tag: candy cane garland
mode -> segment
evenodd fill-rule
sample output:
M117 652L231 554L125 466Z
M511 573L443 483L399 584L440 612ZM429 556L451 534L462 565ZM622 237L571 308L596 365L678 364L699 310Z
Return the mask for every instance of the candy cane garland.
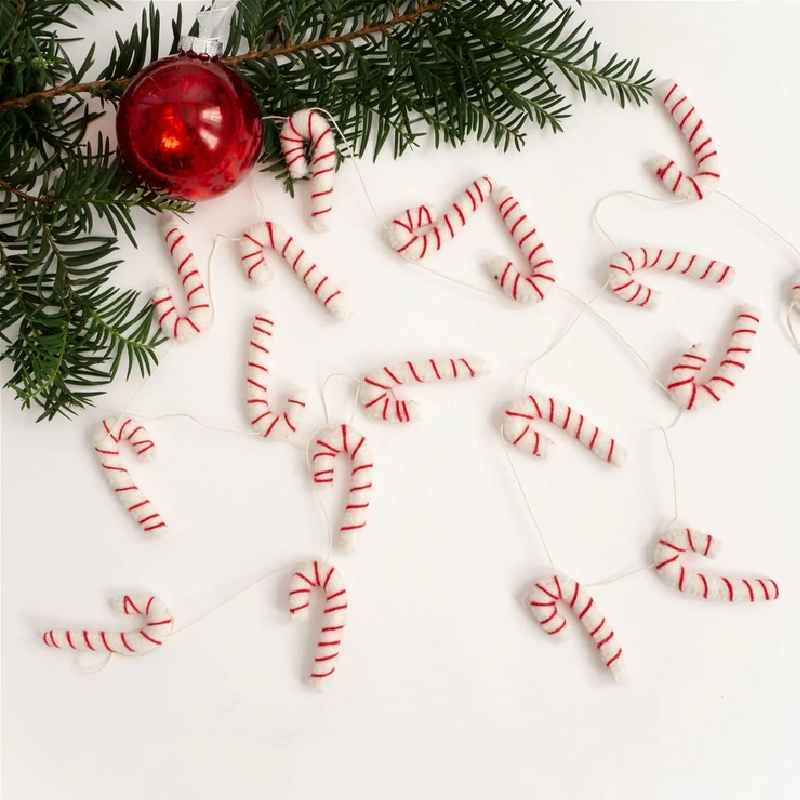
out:
M297 240L276 223L266 222L253 226L245 233L240 241L242 265L249 280L259 284L264 283L272 277L265 258L265 250L269 249L279 254L323 306L338 319L345 319L350 313L342 292L306 253Z
M720 542L711 536L689 528L672 530L664 533L654 549L654 567L660 577L668 584L687 594L705 599L735 602L752 602L777 599L779 595L779 585L772 579L751 578L747 579L709 576L684 567L679 560L685 552L696 553L707 558L717 558L721 548Z
M339 545L344 552L353 552L357 543L360 532L366 527L372 487L373 460L366 438L352 426L343 424L323 429L317 437L312 459L314 482L319 485L332 485L334 481L334 459L341 454L347 454L352 465L348 498L340 528Z
M440 251L443 244L455 238L456 232L466 225L468 219L492 193L493 187L490 179L485 176L473 182L442 217L442 222L435 222L436 215L431 206L422 206L404 211L393 221L389 231L389 241L393 248L407 259L413 261L422 260L428 253ZM422 232L424 227L428 227L428 231Z
M334 672L341 645L341 635L346 623L347 597L344 582L339 572L324 562L314 560L305 564L294 574L289 587L289 610L293 621L304 622L309 618L310 593L312 588L318 588L325 593L325 605L322 615L322 626L317 645L313 668L309 677L309 684L320 691L326 688Z
M712 139L707 133L704 123L684 92L679 87L676 82L670 80L662 83L657 89L665 106L669 111L692 150L696 166L694 175L687 175L679 169L673 160L662 155L652 163L655 174L673 194L682 199L691 200L701 200L715 188L720 178L720 169L717 151Z
M179 341L185 341L210 328L213 320L210 296L203 283L195 263L194 253L189 246L177 215L170 212L161 215L161 226L171 259L181 280L187 306L186 316L180 316L177 311L171 290L165 285L153 291L151 301L154 307L158 323L166 335Z
M720 363L718 370L706 383L696 383L697 374L707 362L709 354L708 348L701 344L694 344L672 368L670 381L667 385L667 389L678 406L687 410L701 409L720 401L734 386L739 374L744 370L751 352L753 341L757 333L760 319L760 310L752 306L744 306L736 321L724 359Z
M503 290L512 300L523 303L540 302L555 284L554 266L546 247L508 187L500 187L492 194L492 198L509 232L526 258L531 275L524 277L511 261L503 257L493 258L489 265L490 272Z
M303 110L295 112L283 125L280 135L281 148L291 177L295 179L304 177L310 172L305 153L306 145L310 144L313 151L313 159L311 163L311 227L318 231L326 231L330 229L330 218L332 210L333 178L336 161L336 151L332 129L328 121L312 110Z
M595 604L593 598L576 581L561 573L535 583L527 598L533 616L547 634L559 640L565 640L570 633L566 617L559 612L558 601L568 603L588 633L606 666L610 671L615 681L622 682L626 677L621 648L618 644L613 631Z
M423 383L435 380L442 381L471 378L488 373L490 366L482 359L476 358L469 361L463 358L420 361L413 362L408 361L389 367L382 367L367 374L363 379L358 391L358 399L366 414L373 419L390 422L405 423L419 420L421 415L419 403L415 401L400 401L395 395L395 386L412 383Z
M285 439L296 431L301 421L306 404L307 393L303 390L295 387L290 390L285 411L279 415L269 410L267 380L269 373L267 358L270 354L274 323L270 318L262 315L255 315L249 347L246 375L246 398L251 425L266 438L277 440Z
M616 466L623 466L627 457L627 451L613 439L569 406L546 396L533 394L515 401L505 412L505 420L502 427L503 437L514 446L522 449L534 456L545 457L549 454L553 441L537 432L533 427L534 420L540 419L556 425L579 441L601 459Z
M90 632L86 630L49 631L43 634L42 640L46 646L61 649L69 649L79 651L96 651L124 655L143 655L159 648L173 631L174 619L160 598L146 594L134 594L124 596L113 601L115 609L125 614L134 614L145 618L146 622L142 627L134 631L124 632Z
M156 454L155 445L144 427L136 422L129 416L105 419L98 427L93 441L94 449L107 480L117 496L146 534L156 536L166 533L168 529L160 514L156 512L151 503L137 486L122 461L120 453L120 443L124 440L129 441L138 458L145 461L151 460Z
M608 269L608 284L615 296L624 301L640 307L655 307L660 302L661 292L644 286L634 279L634 270L652 268L674 273L717 284L731 283L735 277L735 270L730 266L702 256L653 248L638 248L631 251L624 251L615 255L610 262Z

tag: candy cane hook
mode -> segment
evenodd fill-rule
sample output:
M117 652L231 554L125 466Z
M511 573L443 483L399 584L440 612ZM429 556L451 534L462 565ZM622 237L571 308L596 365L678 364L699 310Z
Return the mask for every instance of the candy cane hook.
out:
M313 152L313 159L311 163L311 227L318 231L329 231L332 208L333 178L336 161L336 151L332 128L326 119L314 111L304 109L294 113L282 127L280 135L281 148L291 177L297 179L305 177L310 172L305 153L306 146L310 145Z
M41 638L46 646L61 649L69 649L79 651L97 651L123 655L140 655L148 653L159 648L173 631L174 619L160 598L146 594L134 594L115 599L112 604L116 610L122 613L141 616L146 620L145 624L137 630L126 632L91 632L84 630L47 631Z
M352 465L348 498L340 528L339 545L344 552L353 552L357 543L360 532L366 527L372 487L373 460L366 438L352 426L343 424L323 429L317 437L312 459L314 482L319 485L332 485L334 480L334 459L341 454L347 454Z
M717 151L712 139L708 134L703 121L688 98L675 81L670 80L664 82L658 87L657 92L692 150L695 163L695 175L688 175L680 170L673 159L662 156L654 160L653 167L656 176L677 197L688 200L701 200L715 188L720 178L720 169Z
M736 273L733 267L702 256L653 248L639 248L615 254L608 267L608 285L615 296L624 301L640 307L656 307L661 300L661 292L644 286L634 279L634 271L641 269L657 269L694 278L716 284L727 284L733 282Z
M161 226L171 259L180 278L187 306L186 316L180 316L177 311L171 290L166 286L159 287L153 292L151 300L155 310L159 326L166 335L179 341L185 341L210 328L213 320L210 296L200 276L196 266L194 253L189 246L179 219L172 211L161 214Z
M338 319L345 319L350 313L342 292L308 255L296 239L275 223L265 222L251 227L243 236L240 242L242 265L248 279L260 285L273 277L266 263L265 252L268 249L280 254L281 258L290 266L295 274L313 294L322 305L326 309Z
M391 422L405 423L419 420L421 415L419 403L415 401L404 401L397 399L394 389L402 384L421 383L435 380L442 381L471 378L488 373L489 369L487 362L480 358L470 359L458 358L421 361L408 361L389 367L381 367L367 374L363 379L359 388L358 399L366 414L373 419Z
M93 441L94 449L107 480L126 509L147 534L153 536L161 535L167 532L167 527L161 516L134 482L130 474L123 464L120 452L120 445L123 440L128 441L139 459L146 461L153 459L156 452L155 445L144 427L136 423L130 416L123 415L105 420L97 427Z
M697 374L706 364L709 354L708 348L701 344L694 344L672 368L670 382L666 385L669 393L678 406L687 410L701 409L720 401L734 386L739 374L744 370L751 353L753 341L757 333L760 319L760 310L752 306L744 306L736 321L724 359L720 363L718 370L706 383L696 383Z
M721 548L720 542L711 536L689 528L672 530L664 533L654 549L654 567L660 577L668 584L687 594L705 599L735 602L752 602L777 599L779 595L779 585L772 579L750 578L734 578L710 576L684 567L680 560L683 553L692 552L708 558L717 558Z
M293 621L302 622L308 621L311 589L318 588L325 593L325 605L322 615L322 624L313 666L309 679L310 685L319 690L325 689L334 673L336 663L340 650L342 632L346 623L347 600L345 585L340 573L331 566L322 561L312 561L303 565L294 575L291 581L289 591L289 610Z
M569 406L552 398L541 395L529 395L514 402L505 412L505 420L502 427L503 437L514 446L522 449L534 456L545 457L549 454L553 441L537 432L533 427L535 420L539 419L556 425L579 441L601 459L616 466L623 466L627 457L626 450L613 439Z
M441 222L436 222L436 214L431 206L422 206L404 211L393 221L389 231L389 242L395 250L409 260L416 261L423 259L427 254L440 250L443 244L455 238L456 232L465 226L469 218L492 193L492 181L484 175L472 183L443 216ZM425 232L421 229L428 228Z
M527 598L533 616L547 634L558 640L567 639L570 630L565 616L559 612L558 602L567 603L574 612L588 633L606 666L610 671L615 681L623 682L626 678L621 648L616 640L614 632L595 604L593 598L576 581L561 573L535 583Z

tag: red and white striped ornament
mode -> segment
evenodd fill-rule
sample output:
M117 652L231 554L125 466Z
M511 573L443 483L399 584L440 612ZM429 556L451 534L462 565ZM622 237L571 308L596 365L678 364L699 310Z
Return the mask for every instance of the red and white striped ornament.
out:
M285 439L295 433L301 421L306 404L307 394L305 390L295 387L291 388L286 403L285 412L277 413L270 410L268 398L268 357L270 354L274 323L269 315L255 315L249 345L246 375L246 399L251 425L266 438L277 440Z
M309 174L309 166L306 156L306 146L310 146L313 156L310 166L311 180L311 227L318 231L326 231L330 229L330 219L332 212L334 173L336 162L336 150L332 128L328 121L315 111L305 109L296 112L283 124L280 135L281 148L291 177L295 179L303 178Z
M418 421L421 416L420 404L415 401L402 401L395 396L395 387L406 384L423 383L433 381L446 381L471 378L488 373L490 367L483 359L475 358L468 360L464 358L454 359L433 359L403 362L390 367L382 367L372 371L363 378L358 391L358 399L366 414L372 419L390 422L404 423Z
M708 359L709 351L705 345L695 343L672 368L670 379L667 388L672 398L679 407L688 410L695 410L707 407L719 401L735 386L739 376L744 370L752 350L753 341L757 333L760 319L760 310L753 306L743 306L737 318L724 359L720 363L717 372L705 383L697 383L698 372L702 370Z
M540 433L533 427L536 420L542 420L554 424L579 441L600 459L616 466L624 466L628 453L616 440L605 433L597 426L569 406L550 397L532 394L515 401L505 412L505 418L502 428L503 437L514 446L538 457L547 457L554 442Z
M774 580L766 578L740 578L709 575L684 567L680 558L687 552L715 559L719 554L721 545L718 539L692 529L686 528L672 530L664 533L654 549L654 567L659 576L669 585L684 593L705 599L733 602L752 602L778 599L779 587Z
M588 633L602 660L610 671L615 681L622 682L626 679L622 650L609 624L595 604L593 598L575 581L562 573L536 582L526 598L533 616L547 634L557 640L567 639L570 630L566 617L559 611L558 602L567 603Z
M334 481L334 461L339 454L347 455L351 463L350 484L348 498L340 528L338 545L345 552L352 552L357 544L361 531L367 526L367 516L372 492L373 460L366 438L351 425L343 424L322 429L317 437L313 451L312 466L314 481L317 485L330 486Z
M321 305L338 319L343 319L349 316L350 310L341 291L307 254L298 241L281 227L273 222L264 222L253 226L245 233L240 241L242 266L248 279L258 284L263 284L273 276L266 263L265 250L271 250L277 253L292 269L295 274L313 294Z
M715 145L696 109L675 81L669 80L663 82L657 89L658 95L685 137L692 151L695 162L695 171L693 175L682 172L677 166L674 160L662 155L652 163L655 174L673 194L682 199L691 200L701 200L717 187L720 177L720 169L718 155Z
M309 685L319 690L326 689L333 675L340 650L342 633L345 627L347 607L347 596L343 578L337 570L324 562L315 560L305 564L294 574L289 587L289 608L292 620L296 622L306 622L309 617L310 595L312 589L318 589L325 594L325 604L322 614L322 622L313 665L309 678Z
M656 269L686 276L716 284L727 284L733 282L736 273L733 267L698 255L653 248L637 248L616 254L611 260L608 269L608 284L615 296L624 301L640 307L656 307L660 301L662 292L646 287L634 279L634 271L641 269Z
M146 621L142 627L133 631L119 632L76 630L51 630L43 634L42 641L49 647L82 651L93 651L124 655L142 655L158 649L173 631L174 619L160 598L152 595L142 593L123 596L113 601L114 608L121 613L142 616Z
M94 449L107 480L117 496L133 518L149 536L158 536L167 532L167 526L160 515L136 484L122 461L120 447L121 441L128 441L139 459L143 461L150 461L156 454L155 444L144 427L127 415L105 419L97 428L93 440Z
M151 298L157 321L163 332L171 338L180 341L185 341L204 331L210 329L213 319L210 295L205 287L196 264L194 254L188 243L185 232L178 217L172 211L161 214L160 224L171 259L181 283L187 309L185 316L179 315L170 289L166 285L155 289Z

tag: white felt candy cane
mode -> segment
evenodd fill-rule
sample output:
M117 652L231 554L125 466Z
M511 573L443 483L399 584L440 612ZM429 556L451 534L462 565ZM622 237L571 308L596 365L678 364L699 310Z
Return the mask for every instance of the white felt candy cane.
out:
M249 280L259 284L264 283L272 277L265 258L265 250L269 249L280 254L281 258L290 266L295 274L314 295L323 306L339 320L348 316L349 310L343 294L309 256L296 239L275 223L265 222L253 226L245 233L240 241L242 265Z
M529 395L514 402L505 412L505 420L502 427L503 437L514 446L521 448L535 456L543 457L547 456L553 444L552 440L538 433L533 426L535 420L540 419L556 425L586 446L590 451L603 460L616 466L623 466L627 457L626 450L613 439L579 413L573 410L570 406L543 395Z
M339 545L344 552L352 552L357 544L360 532L366 527L371 494L373 465L372 456L366 438L352 426L343 424L323 429L317 437L312 459L314 482L320 485L332 485L334 478L334 461L337 455L346 453L352 465L348 498L340 528Z
M304 390L294 387L290 390L285 411L281 413L270 412L267 387L269 372L267 358L270 354L274 323L269 317L262 315L255 315L249 345L246 375L246 397L251 424L266 438L277 440L285 439L296 431L302 419L307 394Z
M125 614L134 614L144 617L146 621L142 627L136 630L127 632L90 632L86 630L49 631L43 634L42 641L49 647L82 651L96 651L127 655L139 655L148 653L160 647L173 630L174 619L160 598L146 594L132 594L116 599L113 603L115 609Z
M508 187L501 187L493 192L492 197L511 235L526 258L528 275L524 277L511 261L503 257L493 258L489 265L491 273L502 289L512 300L523 303L540 302L555 284L554 266L546 247Z
M161 229L173 263L180 278L187 306L186 316L180 316L177 311L171 290L166 286L159 287L153 292L151 300L153 304L159 325L166 335L179 341L187 340L211 327L212 319L212 311L209 294L203 283L196 266L194 254L188 244L186 237L179 220L175 214L169 212L161 215Z
M311 226L318 231L326 231L330 229L330 219L332 208L333 178L336 161L336 150L331 126L322 116L312 110L301 110L294 113L283 125L280 136L281 146L291 177L296 179L304 177L309 173L309 166L306 159L305 150L307 143L311 146L313 154L311 165Z
M752 306L744 306L736 321L724 359L720 363L718 370L706 383L696 383L697 374L703 367L707 361L709 353L708 348L701 344L694 344L672 368L670 381L667 386L669 393L678 406L687 410L694 410L707 407L720 400L735 386L735 382L741 372L745 369L759 325L760 310Z
M715 188L720 178L720 170L717 151L712 139L708 134L703 121L686 95L674 81L670 80L662 83L657 90L664 104L677 124L692 150L696 166L694 175L687 175L679 169L673 160L662 155L652 163L655 174L671 192L681 199L700 200Z
M393 248L409 260L416 261L423 259L427 254L440 250L443 244L453 239L458 231L466 224L467 220L492 193L492 181L485 176L473 182L442 217L442 222L435 222L436 215L431 206L422 206L407 210L394 219L389 231L389 241ZM427 226L426 232L421 230Z
M118 417L105 420L98 426L93 441L94 449L107 480L123 504L134 519L148 535L154 536L166 533L167 527L161 516L137 486L121 460L120 445L123 440L129 441L137 456L144 461L152 459L156 452L154 443L143 426L137 423L129 416L122 415Z
M685 593L705 599L735 602L752 602L779 598L779 585L772 579L751 578L746 579L711 576L686 568L680 563L680 558L686 551L710 558L717 558L721 547L719 540L690 528L672 530L664 533L655 548L654 555L655 570L666 583Z
M595 604L593 598L576 581L561 573L535 583L527 598L533 616L547 634L560 640L567 638L569 631L566 617L559 612L558 602L567 603L585 628L596 647L600 656L616 681L621 682L626 678L622 656L622 649L618 644L613 631Z
M735 272L732 266L697 255L653 248L639 248L615 254L608 267L608 283L615 296L624 301L642 307L655 307L660 302L661 292L644 286L634 279L634 270L652 268L683 275L716 284L727 284L734 280Z
M417 421L421 416L419 404L415 401L402 401L396 398L394 390L396 386L413 383L422 383L435 380L443 381L475 377L489 372L489 366L483 359L477 358L468 361L463 358L419 361L408 361L389 367L381 367L367 374L363 379L358 392L358 399L368 416L376 420L403 423Z
M339 572L324 562L314 561L305 564L295 573L291 581L289 591L289 608L292 619L298 622L307 621L309 617L310 593L312 589L318 588L325 593L325 605L322 615L321 631L317 644L315 657L309 680L310 685L319 690L325 689L334 672L341 645L341 636L346 622L347 598L344 582Z

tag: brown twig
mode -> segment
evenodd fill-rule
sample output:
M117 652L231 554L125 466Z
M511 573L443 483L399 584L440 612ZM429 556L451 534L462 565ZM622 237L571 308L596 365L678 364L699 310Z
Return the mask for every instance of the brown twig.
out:
M34 202L47 203L51 202L50 198L30 195L23 191L11 185L0 177L0 187L2 187L19 197L29 202Z

